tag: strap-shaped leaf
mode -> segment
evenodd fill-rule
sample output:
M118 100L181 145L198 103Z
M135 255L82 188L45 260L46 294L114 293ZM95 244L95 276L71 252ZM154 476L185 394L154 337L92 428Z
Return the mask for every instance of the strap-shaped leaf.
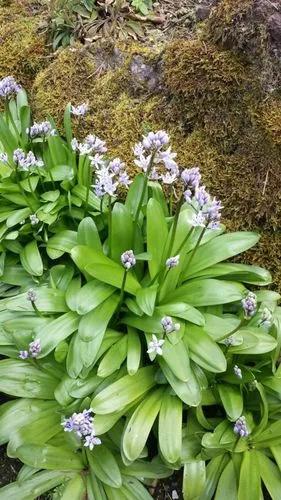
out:
M168 237L168 230L166 220L161 206L157 200L151 197L147 205L147 249L149 253L152 257L152 259L148 261L149 272L152 279L156 275L159 270L162 260L167 237Z
M261 485L260 476L261 471L259 465L259 454L254 450L247 451L244 452L240 472L238 494L238 500L245 500L245 498L249 498L252 500L260 500ZM262 468L265 466L262 464ZM281 486L281 480L280 483Z
M234 465L232 460L230 460L224 469L220 477L215 497L215 500L237 500L238 489L237 488L237 478Z
M19 447L17 451L17 456L23 463L36 468L43 468L49 470L82 470L84 466L81 454L72 452L68 449L47 444L42 446L34 444L27 444Z
M89 342L97 338L99 339L101 344L105 331L112 316L119 302L119 298L116 293L108 298L98 306L88 313L84 315L80 321L78 330L78 334L81 339L85 342Z
M181 458L182 444L182 401L177 397L165 392L162 402L159 415L159 428L158 435L160 450L165 460L171 464L175 463Z
M200 494L204 491L206 476L206 467L204 461L195 461L184 464L183 481L183 491L184 499L189 500L194 500L200 498Z
M183 339L189 349L190 358L198 364L203 368L209 371L216 373L224 372L227 366L226 359L220 347L204 332L203 328L193 325L186 326L186 331Z
M38 356L38 358L43 357L50 353L59 343L71 335L75 331L77 330L79 323L79 317L76 313L72 312L68 312L53 321L47 325L42 329L38 329L35 336L36 340L40 340L41 346L41 351Z
M127 335L124 335L121 339L114 344L107 352L103 358L99 365L98 372L98 376L104 378L110 375L120 368L121 365L126 358L127 352Z
M111 256L114 261L120 263L120 258L123 252L132 249L133 237L133 222L132 217L130 211L126 206L121 203L116 202L114 205L112 212L112 223L111 246Z
M67 471L69 472L58 470L58 471L55 470L51 471L42 471L32 475L28 480L24 481L17 481L9 484L0 489L0 495L2 500L11 500L12 498L17 499L26 500L30 500L30 498L35 498L53 489L57 486L63 483L69 479L73 476L73 472Z
M86 314L98 306L114 293L115 288L109 285L94 279L87 283L78 291L76 299L77 306L76 309L78 314L82 315Z
M42 259L40 253L38 249L37 243L35 240L30 242L25 246L20 255L21 262L25 270L30 274L36 276L41 276L43 273L43 264Z
M241 415L243 410L243 398L239 387L228 384L218 384L218 391L224 408L230 420L234 421L238 419Z
M58 383L58 379L34 366L20 360L5 359L0 361L0 391L10 395L26 398L31 398L54 399L54 389Z
M241 284L233 282L225 282L214 279L204 279L198 280L191 281L180 287L165 298L165 302L184 302L194 306L208 306L221 304L225 304L241 300L243 298L245 289Z
M265 269L261 267L252 265L241 264L231 263L219 263L212 266L197 272L198 273L190 275L192 278L197 277L203 277L214 278L219 277L223 279L256 285L258 286L262 286L270 284L272 280L270 273Z
M184 382L178 379L170 369L165 361L165 360L159 358L158 362L166 378L173 389L179 398L185 403L191 406L199 406L201 399L201 390L196 378L192 372L192 375L188 382Z
M92 452L87 451L87 456L89 463L90 467L94 474L104 483L115 488L120 488L122 484L122 480L120 471L117 463L113 455L107 447L103 444L95 447Z

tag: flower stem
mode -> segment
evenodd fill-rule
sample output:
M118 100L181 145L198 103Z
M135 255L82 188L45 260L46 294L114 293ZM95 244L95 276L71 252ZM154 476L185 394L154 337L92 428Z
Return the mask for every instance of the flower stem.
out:
M87 213L89 210L89 202L90 188L92 176L91 166L89 164L88 178L88 182L86 191L85 208L84 217L86 217Z
M135 241L137 232L137 228L140 214L142 207L146 191L148 183L149 176L154 163L155 153L153 154L152 154L150 162L147 170L145 174L143 187L139 202L137 208L135 217L134 222L133 241L132 246L134 250L135 245Z
M121 286L120 296L116 311L116 317L118 320L119 313L122 306L122 305L124 298L125 290L125 286L127 278L128 270L125 270L124 273Z
M187 270L190 265L199 246L201 242L206 230L206 225L202 230L197 241L195 246L190 255L185 267L185 271Z
M179 217L184 198L182 194L181 197L177 206L177 207L173 221L172 228L172 232L169 245L168 250L166 254L166 257L169 258L173 249L174 242L177 228Z
M191 228L182 242L175 253L175 255L178 255L181 251L191 235L194 229L194 227L191 227Z
M108 253L109 257L111 257L112 243L112 209L111 200L111 196L109 196L108 213Z

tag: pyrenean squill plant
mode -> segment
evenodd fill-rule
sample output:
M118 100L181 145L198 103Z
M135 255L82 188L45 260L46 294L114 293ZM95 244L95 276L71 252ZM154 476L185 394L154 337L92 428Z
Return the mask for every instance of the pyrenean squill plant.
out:
M72 120L81 130L88 103L67 106L64 115L64 134L60 134L53 121L33 122L25 93L12 78L0 82L0 94L8 107L0 116L0 194L1 208L0 243L1 298L0 303L0 391L13 398L0 408L0 444L7 443L9 456L19 459L24 465L18 480L0 491L0 498L33 498L57 487L60 496L71 498L74 490L82 498L152 499L143 484L168 475L184 465L184 499L203 498L212 481L212 495L221 496L228 487L248 499L261 492L261 480L269 491L273 480L280 490L278 448L280 444L280 334L281 315L276 291L259 289L272 281L269 272L259 267L229 262L232 257L247 250L259 240L253 232L226 233L220 221L222 206L205 188L198 166L179 165L166 131L148 132L134 148L135 163L141 171L133 180L123 158L112 158L104 141L93 133L82 139L73 137Z

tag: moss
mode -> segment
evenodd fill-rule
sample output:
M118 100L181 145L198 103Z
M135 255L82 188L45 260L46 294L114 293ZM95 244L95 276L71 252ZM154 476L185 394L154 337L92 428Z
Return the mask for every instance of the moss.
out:
M276 98L269 99L260 106L259 112L259 116L257 118L261 125L263 127L273 143L277 145L281 146L281 100Z
M167 48L164 59L165 81L171 95L176 96L182 111L182 119L185 126L192 128L199 125L213 141L221 144L224 149L232 149L235 145L236 139L244 128L248 126L250 118L247 109L247 98L251 80L240 61L230 52L220 50L215 46L199 40L191 40L189 41L176 41Z
M44 55L46 55L45 40L45 36L39 33L39 25L42 19L41 14L37 15L33 8L34 2L12 2L10 6L4 7L0 7L0 37L1 43L0 78L9 75L13 75L25 88L29 89L35 74L39 71L45 63Z

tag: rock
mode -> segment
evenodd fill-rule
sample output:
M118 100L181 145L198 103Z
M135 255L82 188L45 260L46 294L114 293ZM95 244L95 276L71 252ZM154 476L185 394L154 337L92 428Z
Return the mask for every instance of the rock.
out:
M211 10L211 5L202 4L197 6L195 11L196 19L199 22L203 21L209 17Z
M159 90L160 84L160 72L158 66L155 62L150 64L144 60L144 58L140 55L134 55L132 59L130 66L130 71L134 79L134 84L137 84L137 86L145 87L150 91Z
M281 51L281 13L276 12L275 14L271 15L269 19L268 20L268 31L270 35L272 42L277 45L280 49Z

